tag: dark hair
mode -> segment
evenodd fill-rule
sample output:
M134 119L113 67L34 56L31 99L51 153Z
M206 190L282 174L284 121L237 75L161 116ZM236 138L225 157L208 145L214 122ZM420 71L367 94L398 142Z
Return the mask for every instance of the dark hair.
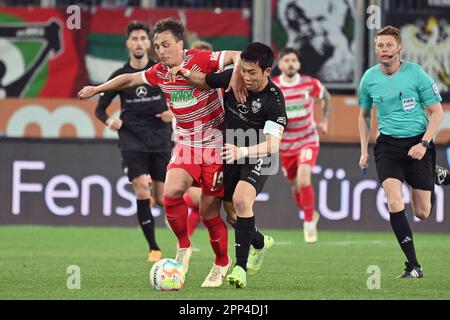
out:
M274 55L272 49L268 46L262 43L258 42L254 42L247 46L245 50L241 52L241 58L243 61L257 63L263 71L267 68L271 68L273 64L274 59Z
M184 35L185 29L183 24L179 21L172 18L164 18L166 19L159 20L156 24L154 30L154 34L162 33L163 32L167 31L171 33L178 41L184 40Z
M286 55L290 54L294 54L296 55L298 60L300 61L300 53L296 49L289 47L283 48L285 49L280 50L279 54L279 58L280 60Z
M146 32L146 33L150 40L150 29L149 25L141 21L131 21L127 26L126 30L127 38L129 38L131 33L134 31L138 30L142 30Z

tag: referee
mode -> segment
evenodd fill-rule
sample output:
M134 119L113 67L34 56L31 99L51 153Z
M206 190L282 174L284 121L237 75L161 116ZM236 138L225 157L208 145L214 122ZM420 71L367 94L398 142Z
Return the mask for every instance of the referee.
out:
M147 85L140 86L119 91L106 91L100 98L95 113L97 118L114 131L118 131L119 141L124 170L132 184L136 198L138 219L149 246L148 261L153 262L160 260L162 256L161 251L155 239L155 223L151 210L147 174L152 177L156 201L159 206L163 206L163 193L166 170L171 154L171 129L172 113L168 111L164 95L160 89L151 87ZM150 29L148 25L138 21L133 21L127 27L126 32L127 36L126 45L129 52L130 60L121 68L117 70L111 75L110 79L122 74L139 72L150 68L155 62L149 59L148 52L150 48ZM121 108L120 119L116 119L106 114L106 109L118 93L121 101Z
M432 140L443 117L442 100L436 84L420 65L400 60L400 53L403 47L400 31L396 27L388 26L378 32L375 39L376 53L380 63L366 71L361 81L359 89L359 105L361 109L359 120L359 127L361 147L361 155L359 166L366 171L368 167L368 147L372 106L376 105L380 133L374 151L377 173L387 198L391 226L407 259L405 271L400 278L423 278L423 272L416 256L412 232L405 214L405 207L402 195L402 185L405 180L411 186L413 211L416 217L423 220L430 216L433 205L435 181L438 181L436 172L436 151Z

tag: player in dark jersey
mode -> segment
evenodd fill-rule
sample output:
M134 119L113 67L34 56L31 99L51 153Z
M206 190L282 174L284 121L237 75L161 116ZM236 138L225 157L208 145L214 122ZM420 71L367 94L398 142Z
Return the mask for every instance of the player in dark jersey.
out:
M160 89L146 85L134 87L119 91L106 91L100 98L95 113L97 118L114 131L118 131L120 148L124 170L132 184L137 200L137 213L139 222L149 246L148 261L153 262L161 259L161 251L155 239L155 225L149 200L150 196L147 173L152 178L156 201L159 206L163 206L163 194L166 171L171 155L171 123L173 115L168 109L164 95ZM149 59L148 52L150 45L150 27L142 22L133 21L127 26L127 40L126 44L129 51L130 61L111 75L110 79L122 74L139 72L149 68L156 63ZM106 109L118 93L121 101L121 107L120 120L106 114Z
M224 119L220 90L193 88L183 76L169 77L170 69L181 65L204 72L217 71L231 64L235 64L235 70L239 70L240 62L240 51L223 51L215 52L203 50L184 50L185 26L179 21L169 18L158 21L155 26L153 45L160 62L145 71L120 75L98 86L85 86L78 93L79 99L86 99L107 90L120 90L146 84L162 89L169 103L170 110L175 114L178 139L173 156L168 166L164 191L164 205L166 217L178 241L178 247L175 259L183 265L183 269L187 274L192 250L187 230L188 209L182 196L191 185L202 186L200 211L204 224L208 230L211 247L215 253L214 262L210 272L201 287L217 287L222 284L222 280L231 265L231 260L228 254L228 238L227 227L220 216L221 198L223 191L222 181L223 169L220 157L220 151L223 143L221 131ZM229 85L240 99L245 98L245 88L240 72L235 71Z
M269 176L277 173L279 163L278 154L280 141L287 122L284 98L281 90L268 79L273 61L273 52L269 47L261 43L251 43L241 54L241 72L249 94L245 103L241 103L237 101L232 91L226 92L224 96L225 120L225 144L222 155L226 163L224 170L224 206L227 212L228 220L235 228L236 253L237 262L233 270L227 277L229 283L238 288L246 287L246 274L254 274L260 269L266 252L273 244L273 239L268 236L264 236L256 229L253 205ZM175 74L181 74L199 87L206 85L212 88L227 88L232 75L232 69L217 74L212 72L205 74L179 67L172 70ZM251 243L253 247L249 256Z

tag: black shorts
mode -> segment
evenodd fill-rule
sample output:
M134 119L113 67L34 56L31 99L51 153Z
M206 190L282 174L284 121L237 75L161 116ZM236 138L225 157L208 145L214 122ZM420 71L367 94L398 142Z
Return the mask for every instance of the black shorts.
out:
M130 182L134 179L142 175L149 174L153 180L164 182L167 170L167 166L169 162L171 157L171 151L163 152L151 152L129 151L122 151L122 164L125 174L127 175Z
M422 140L423 135L410 138L395 138L386 135L380 134L374 149L375 162L379 180L381 184L388 178L398 179L402 182L406 181L413 189L434 191L435 180L436 152L435 146L432 141L423 159L421 160L416 160L409 157L408 153L411 148Z
M256 164L224 164L224 201L232 202L234 192L239 181L243 181L247 182L252 185L255 189L257 195L262 191L265 183L272 174L267 174L267 168L271 166L271 161L267 158L261 158L256 160Z

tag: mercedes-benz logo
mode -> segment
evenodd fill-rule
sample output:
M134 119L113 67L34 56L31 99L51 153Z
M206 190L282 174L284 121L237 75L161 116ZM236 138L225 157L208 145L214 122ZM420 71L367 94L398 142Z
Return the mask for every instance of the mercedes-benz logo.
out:
M245 114L246 114L249 112L249 108L246 105L242 104L238 104L237 107L240 113Z
M136 94L139 98L143 98L143 97L147 96L147 91L146 87L142 86L140 86L136 88Z

